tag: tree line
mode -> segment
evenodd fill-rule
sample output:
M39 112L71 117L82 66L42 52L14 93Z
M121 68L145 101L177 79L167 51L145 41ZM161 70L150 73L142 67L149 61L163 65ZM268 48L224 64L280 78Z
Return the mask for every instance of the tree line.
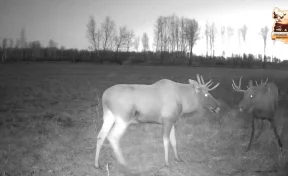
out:
M159 16L156 20L154 26L154 31L152 48L149 47L149 36L144 32L142 36L136 36L134 31L126 26L117 27L115 22L108 16L104 19L102 23L97 24L94 17L90 15L86 28L86 36L90 46L86 50L70 49L66 49L64 46L58 47L58 43L51 39L45 47L38 41L28 41L23 27L20 33L20 37L15 40L8 38L3 38L0 47L1 62L23 60L33 60L37 61L50 60L59 61L63 60L76 62L77 61L92 61L101 63L108 62L114 62L120 64L137 64L141 63L146 64L157 64L161 65L166 64L173 65L177 64L198 65L220 65L250 67L259 65L265 67L267 61L274 64L281 63L277 57L266 56L266 52L267 35L269 30L267 26L261 29L259 33L263 37L264 48L263 57L262 54L255 55L243 53L232 53L231 56L225 54L225 48L222 48L222 56L215 56L215 45L216 35L218 32L215 23L210 24L207 22L204 29L204 35L206 43L206 55L198 56L193 53L193 49L200 37L200 26L197 20L183 17L179 17L174 14L169 16ZM229 44L231 39L234 34L234 29L230 26L222 26L220 32L223 44L227 38ZM246 34L248 29L246 25L238 29L239 44L245 45ZM139 51L139 44L142 44L142 51Z

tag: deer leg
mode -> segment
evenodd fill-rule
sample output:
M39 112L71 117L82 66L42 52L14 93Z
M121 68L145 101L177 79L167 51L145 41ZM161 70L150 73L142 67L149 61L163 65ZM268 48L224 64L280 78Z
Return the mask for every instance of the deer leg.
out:
M172 122L168 121L170 120L166 120L164 121L163 119L163 142L164 146L165 162L165 166L169 167L172 165L170 165L168 157L169 153L169 148L170 140L169 138L171 130L173 125Z
M119 146L119 142L121 138L125 132L129 124L123 121L118 119L115 123L114 126L111 131L109 135L108 134L108 139L113 149L117 159L119 163L123 165L123 166L127 166L127 164L125 160L121 150ZM120 118L119 116L118 118Z
M248 152L250 150L252 141L254 137L255 125L255 121L254 123L255 119L253 114L252 121L252 130L250 139L247 149L246 147L246 152Z
M106 111L103 119L104 119L102 127L97 137L96 153L95 156L95 167L98 168L99 168L99 154L102 146L107 136L113 125L115 121L115 119L111 112L110 111Z
M173 148L175 158L177 162L182 162L182 161L179 156L177 150L176 139L175 132L175 128L173 124L170 134L170 138L171 144Z
M281 152L283 150L283 146L279 136L276 128L275 122L272 118L271 120L269 120L271 124L271 126L275 135L276 138L278 142L278 147L279 145Z

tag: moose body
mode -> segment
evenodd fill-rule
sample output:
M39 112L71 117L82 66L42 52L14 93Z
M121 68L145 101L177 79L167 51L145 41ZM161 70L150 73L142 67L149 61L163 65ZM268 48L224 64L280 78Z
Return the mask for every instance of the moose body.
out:
M246 151L250 151L252 140L253 142L255 127L255 119L260 119L263 126L263 120L268 120L271 124L272 129L278 142L280 149L284 148L283 147L275 125L275 116L279 100L278 89L275 83L269 82L271 83L267 83L268 79L263 84L262 80L260 85L256 81L256 85L254 87L252 80L249 81L249 85L247 89L248 90L242 90L241 87L241 77L239 81L239 86L236 86L234 80L232 80L233 84L232 85L233 89L239 92L244 92L244 96L242 100L239 104L238 107L240 112L246 111L244 112L246 112L252 116L252 130L249 143L247 148Z
M121 84L116 85L109 88L104 92L102 97L103 115L103 125L97 137L96 153L95 158L95 167L99 169L99 158L100 150L104 141L107 136L119 163L125 166L127 165L119 146L119 142L130 123L155 123L163 125L163 140L165 156L165 165L169 167L168 154L169 144L171 143L173 148L175 159L180 162L181 161L177 151L174 124L180 117L183 114L192 112L196 110L201 106L215 113L219 113L219 103L208 91L215 89L219 84L219 83L212 88L208 88L212 85L211 80L205 84L203 78L197 75L198 82L189 79L189 84L185 84L177 83L167 79L163 79L151 85Z

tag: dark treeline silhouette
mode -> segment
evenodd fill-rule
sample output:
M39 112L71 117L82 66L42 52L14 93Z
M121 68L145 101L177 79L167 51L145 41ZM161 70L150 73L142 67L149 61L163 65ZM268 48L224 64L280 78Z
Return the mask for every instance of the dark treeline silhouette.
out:
M71 49L42 47L40 48L10 48L0 49L0 55L2 59L2 63L8 62L19 61L59 61L82 62L91 62L101 64L116 64L123 65L121 64L144 65L171 65L176 65L180 66L189 65L190 57L189 53L185 53L185 54L177 52L156 52L148 51L142 52L128 51L121 51L117 53L117 58L115 55L115 51L105 51L101 50L96 53L94 51ZM224 58L223 56L205 56L193 55L193 66L207 66L230 67L255 68L263 66L262 55L257 55L257 56L250 54L241 56L236 54L232 56ZM275 58L267 57L266 68L283 68L288 67L288 62L284 61L280 62L280 60L274 57Z
M65 61L78 62L109 63L122 65L123 64L152 65L179 65L202 66L236 67L251 68L261 67L280 68L288 67L287 61L280 61L278 58L265 55L267 32L267 27L261 29L264 42L264 57L260 54L256 55L250 54L234 54L225 57L225 50L222 51L222 56L215 56L215 35L217 31L214 23L205 25L206 52L205 56L201 56L193 54L193 49L195 45L200 38L200 26L196 20L182 17L180 18L173 14L170 16L161 16L157 18L154 27L154 34L153 47L155 51L149 51L149 36L144 32L142 36L136 36L134 31L124 26L119 27L117 31L115 22L107 16L101 25L97 28L96 22L93 16L90 16L87 26L86 36L90 45L86 50L68 49L62 46L58 47L56 41L50 40L46 48L38 41L27 42L26 35L23 27L20 33L20 36L15 43L13 39L5 38L1 40L0 53L1 63L16 61ZM222 26L221 28L222 44L226 35L229 40L233 33L233 29L229 26L226 28ZM238 30L243 37L243 42L245 45L245 39L247 28L245 25ZM138 52L139 44L142 44L143 51ZM239 43L240 45L241 35L239 35Z

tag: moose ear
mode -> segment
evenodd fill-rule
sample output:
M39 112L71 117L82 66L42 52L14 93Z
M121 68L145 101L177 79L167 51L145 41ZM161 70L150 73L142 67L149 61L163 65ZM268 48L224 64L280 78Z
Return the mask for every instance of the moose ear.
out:
M189 79L189 83L198 87L198 82L194 80Z
M253 81L251 79L248 84L249 87L253 87Z
M199 85L197 81L189 79L189 83L192 85L193 85L194 88L196 93L200 92L199 91Z

